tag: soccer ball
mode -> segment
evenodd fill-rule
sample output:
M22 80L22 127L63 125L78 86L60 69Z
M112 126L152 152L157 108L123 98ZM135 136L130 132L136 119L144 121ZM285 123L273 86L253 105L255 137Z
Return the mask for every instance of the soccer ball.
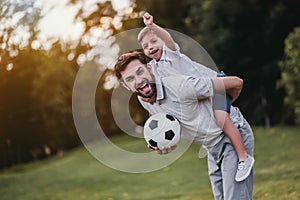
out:
M165 113L158 113L149 117L145 123L144 128L144 137L147 143L152 147L157 147L160 149L163 147L168 147L176 145L180 139L180 126L179 122L176 118L169 114Z

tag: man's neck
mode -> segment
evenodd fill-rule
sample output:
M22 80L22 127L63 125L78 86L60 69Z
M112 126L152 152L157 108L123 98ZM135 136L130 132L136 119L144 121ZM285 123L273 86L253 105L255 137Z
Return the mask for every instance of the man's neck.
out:
M149 98L141 97L141 100L152 104L153 103L156 101L156 95L153 95L153 96Z

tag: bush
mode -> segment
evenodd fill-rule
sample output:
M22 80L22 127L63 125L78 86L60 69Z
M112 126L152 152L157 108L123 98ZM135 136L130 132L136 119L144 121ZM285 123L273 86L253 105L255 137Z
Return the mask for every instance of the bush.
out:
M300 27L296 27L293 32L291 32L285 40L284 56L283 60L279 62L279 66L282 71L281 75L280 86L284 88L286 92L286 96L284 100L287 105L291 106L294 112L295 116L295 123L299 125L300 123Z

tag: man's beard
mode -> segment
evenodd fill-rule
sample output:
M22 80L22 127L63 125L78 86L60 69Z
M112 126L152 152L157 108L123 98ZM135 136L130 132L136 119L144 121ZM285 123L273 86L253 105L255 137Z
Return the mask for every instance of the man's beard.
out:
M155 83L151 83L148 81L147 81L148 83L146 84L149 84L151 89L149 93L145 94L141 92L137 89L136 92L136 94L144 98L149 98L153 97L156 93L156 85Z

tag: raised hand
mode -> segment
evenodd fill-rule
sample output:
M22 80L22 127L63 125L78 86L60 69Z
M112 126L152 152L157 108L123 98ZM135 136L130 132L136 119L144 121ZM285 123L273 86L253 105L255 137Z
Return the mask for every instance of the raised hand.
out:
M146 27L147 26L151 26L153 23L153 16L151 15L147 12L143 15L143 21Z

